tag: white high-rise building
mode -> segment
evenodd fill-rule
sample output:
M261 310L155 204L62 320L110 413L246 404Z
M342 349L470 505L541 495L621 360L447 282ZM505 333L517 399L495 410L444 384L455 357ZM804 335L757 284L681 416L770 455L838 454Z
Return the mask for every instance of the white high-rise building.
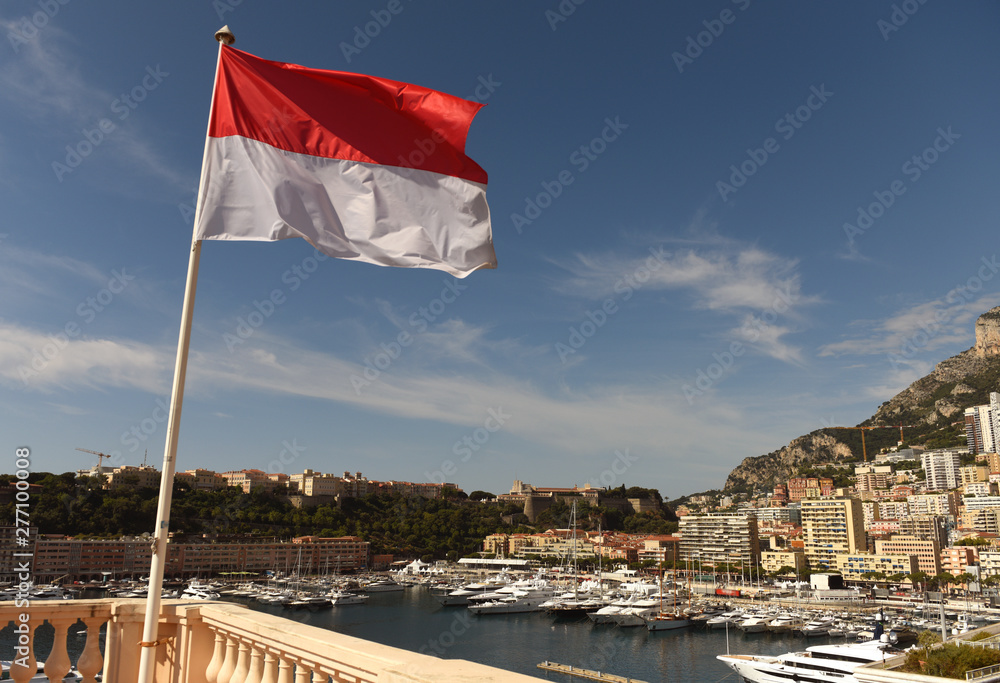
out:
M993 445L993 449L984 452L997 452L998 439L1000 441L1000 393L996 392L991 392L989 396L990 400L989 409L990 420L989 425L989 429L990 433L989 438ZM984 442L986 441L984 434Z
M961 485L960 468L960 458L957 452L950 451L926 451L921 456L921 463L926 476L927 491L938 491L954 489Z
M989 404L970 407L965 410L964 414L968 449L972 453L990 453L997 452L1000 438L1000 392L991 392L989 396Z

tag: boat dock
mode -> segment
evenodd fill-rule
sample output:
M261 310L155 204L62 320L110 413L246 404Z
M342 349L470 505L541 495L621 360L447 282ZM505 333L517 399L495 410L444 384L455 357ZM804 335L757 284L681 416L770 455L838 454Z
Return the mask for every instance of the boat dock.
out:
M574 666L546 661L537 665L538 668L545 670L583 678L594 681L598 681L606 683L647 683L638 679L631 678L575 667Z

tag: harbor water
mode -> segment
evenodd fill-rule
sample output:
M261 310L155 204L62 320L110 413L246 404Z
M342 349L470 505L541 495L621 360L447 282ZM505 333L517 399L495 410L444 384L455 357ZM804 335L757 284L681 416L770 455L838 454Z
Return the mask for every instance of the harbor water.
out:
M816 644L838 642L825 637L806 640L789 634L745 634L735 629L711 631L701 627L651 633L643 627L629 628L593 624L588 620L564 621L542 612L520 614L472 615L465 606L442 607L427 589L415 587L402 592L372 594L365 605L337 607L314 612L290 610L243 600L248 607L347 635L444 658L464 659L548 680L569 682L583 680L537 669L539 662L551 661L645 681L679 683L737 683L739 677L715 658L719 654L732 653L778 654Z
M463 659L551 681L569 682L584 680L538 669L537 665L545 660L644 681L679 683L738 683L738 677L715 658L719 654L778 654L818 644L844 641L825 637L805 639L796 635L764 633L746 634L734 628L712 631L699 627L650 633L644 627L626 628L592 624L589 620L573 621L561 620L543 612L503 615L475 615L463 606L443 607L426 588L414 587L401 592L373 593L364 605L335 607L313 611L288 609L243 598L223 598L250 608L331 631L413 651L451 659ZM11 659L15 637L11 624L0 630L0 659ZM43 660L51 647L52 629L46 624L36 631L39 660ZM70 630L69 651L74 662L85 644L81 624Z

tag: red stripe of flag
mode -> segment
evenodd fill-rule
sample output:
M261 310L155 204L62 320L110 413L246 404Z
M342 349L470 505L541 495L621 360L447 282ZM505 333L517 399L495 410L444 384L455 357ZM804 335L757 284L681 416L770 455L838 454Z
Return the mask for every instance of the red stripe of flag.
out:
M210 137L243 136L286 151L327 158L425 170L486 184L488 174L464 152L469 127L481 104L411 84L351 73L307 68L297 65L265 60L224 45L217 77L215 104L209 130Z

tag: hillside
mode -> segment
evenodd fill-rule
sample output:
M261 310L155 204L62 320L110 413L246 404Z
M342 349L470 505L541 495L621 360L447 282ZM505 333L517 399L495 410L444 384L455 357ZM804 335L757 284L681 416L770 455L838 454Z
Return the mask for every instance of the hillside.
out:
M1000 306L981 315L975 325L976 342L973 347L939 363L933 371L881 405L873 416L858 426L908 426L903 429L906 445L922 445L930 448L964 445L963 411L968 407L987 403L990 391L1000 391ZM747 458L729 474L724 489L727 493L772 488L774 483L791 478L799 469L826 462L853 462L863 460L860 430L821 429L797 438L780 449L764 455ZM879 429L865 432L865 446L870 457L882 448L895 445L899 439L898 429Z

